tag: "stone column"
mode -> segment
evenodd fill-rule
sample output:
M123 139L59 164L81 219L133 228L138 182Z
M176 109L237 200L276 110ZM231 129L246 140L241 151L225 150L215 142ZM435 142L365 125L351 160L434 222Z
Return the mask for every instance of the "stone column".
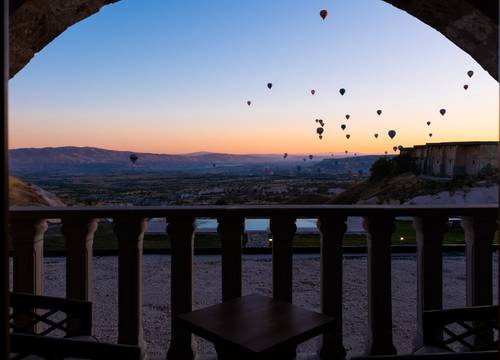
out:
M292 292L293 286L292 282L293 268L293 240L296 230L295 218L287 216L272 216L270 223L270 230L272 234L272 258L273 280L273 297L277 300L292 303Z
M221 258L222 266L222 298L224 302L241 296L242 288L242 238L244 233L245 223L244 217L236 216L226 216L218 218L218 225L217 230L221 240L222 254Z
M498 228L495 216L472 216L463 218L461 223L465 234L466 256L466 303L467 307L486 305L491 305L493 302L493 269L492 260L493 250L492 245L495 234ZM479 346L485 342L481 337L475 336L473 340L475 345ZM493 335L493 331L483 331L481 335L485 338L492 339ZM482 324L479 322L473 324L476 329L480 329Z
M43 295L43 243L44 235L48 227L46 219L28 218L12 219L11 224L11 231L13 243L13 290L17 292L22 292L39 295Z
M114 219L114 232L118 239L119 249L119 286L118 299L119 301L118 342L122 344L141 346L144 355L146 345L143 339L143 238L147 225L147 219L138 217L120 217Z
M414 228L416 232L417 250L417 336L414 344L415 350L421 347L425 344L430 344L442 338L442 332L437 329L426 329L423 313L428 310L442 309L442 245L447 226L448 216L422 216L414 218Z
M196 226L196 221L194 217L188 216L169 217L167 229L168 235L171 241L171 337L170 346L167 353L167 359L172 360L190 360L195 358L194 343L191 333L186 329L178 325L176 317L180 314L192 311L192 268L194 241L194 234Z
M343 344L342 320L343 278L342 265L343 267L343 255L342 248L344 235L347 229L345 216L323 216L318 219L317 226L321 235L320 249L321 249L320 265L321 285L320 283L321 295L321 309L324 314L334 317L336 320L336 327L331 331L323 334L319 353L322 359L344 359L346 355L346 351Z
M98 225L98 219L69 217L62 219L62 232L65 238L66 252L66 297L69 298L92 301L92 257L94 234Z
M393 217L384 215L377 215L364 218L364 226L367 232L368 248L368 310L369 316L368 327L369 327L366 353L369 355L386 355L395 354L396 350L393 343L392 324L392 304L391 281L391 239L394 228Z

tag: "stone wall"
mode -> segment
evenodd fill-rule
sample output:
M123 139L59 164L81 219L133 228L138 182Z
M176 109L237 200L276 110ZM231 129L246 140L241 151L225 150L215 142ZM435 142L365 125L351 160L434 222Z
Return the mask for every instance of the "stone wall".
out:
M411 153L415 160L418 172L423 175L447 178L453 178L461 176L476 176L486 172L498 169L498 142L451 142L449 143L431 143L404 149L401 153Z

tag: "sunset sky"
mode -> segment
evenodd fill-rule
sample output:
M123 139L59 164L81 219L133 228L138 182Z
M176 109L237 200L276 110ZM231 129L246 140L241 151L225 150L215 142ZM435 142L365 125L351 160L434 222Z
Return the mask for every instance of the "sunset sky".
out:
M433 132L432 142L498 139L498 83L469 56L437 32L409 15L379 0L122 0L70 28L42 51L10 82L10 147L89 146L143 152L178 153L205 151L240 153L323 153L336 152L381 153L395 145L409 146L429 142L428 133ZM323 141L315 133L317 117L326 122ZM318 11L327 8L330 14L323 22ZM386 134L391 128L398 132L393 142ZM444 118L438 113L441 107L448 109ZM466 73L469 69L476 73L470 80ZM270 92L266 86L269 81L275 84ZM343 97L337 91L341 88L348 90ZM377 117L376 109L383 109L382 115ZM339 129L344 122L346 131Z

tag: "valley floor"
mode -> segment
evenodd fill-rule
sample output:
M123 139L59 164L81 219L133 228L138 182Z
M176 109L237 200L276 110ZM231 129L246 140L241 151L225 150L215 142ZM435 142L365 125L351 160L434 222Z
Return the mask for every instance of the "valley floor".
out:
M162 255L145 255L144 260L144 332L149 359L164 359L170 336L170 256ZM362 352L364 347L367 322L367 256L344 256L344 343L349 355ZM392 265L394 341L399 353L410 352L415 332L416 320L416 255L394 255ZM100 340L116 342L117 313L117 257L94 257L94 333ZM319 255L294 255L294 304L313 310L319 310ZM198 309L221 301L220 270L220 256L196 256L194 260L194 308ZM444 307L462 307L465 303L465 257L451 254L444 257L443 271L444 283ZM271 257L263 255L248 255L243 257L243 294L258 293L271 296ZM45 291L46 295L64 296L64 288L65 258L45 258ZM297 351L311 353L316 350L316 342L312 340L300 346ZM209 344L198 340L198 351L205 353L214 351ZM495 254L494 258L495 280L498 259ZM493 292L497 293L497 283Z

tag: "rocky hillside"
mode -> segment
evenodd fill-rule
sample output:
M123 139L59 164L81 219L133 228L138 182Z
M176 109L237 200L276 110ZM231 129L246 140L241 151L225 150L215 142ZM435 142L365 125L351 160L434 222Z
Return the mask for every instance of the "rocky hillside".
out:
M341 204L452 204L473 204L498 203L498 188L495 178L480 178L458 179L445 181L439 180L432 180L420 177L412 173L405 173L399 175L376 179L371 179L357 184L337 196L332 203Z
M11 176L9 178L9 201L11 206L64 206L64 203L53 194L46 191L35 185L27 183L15 177Z

